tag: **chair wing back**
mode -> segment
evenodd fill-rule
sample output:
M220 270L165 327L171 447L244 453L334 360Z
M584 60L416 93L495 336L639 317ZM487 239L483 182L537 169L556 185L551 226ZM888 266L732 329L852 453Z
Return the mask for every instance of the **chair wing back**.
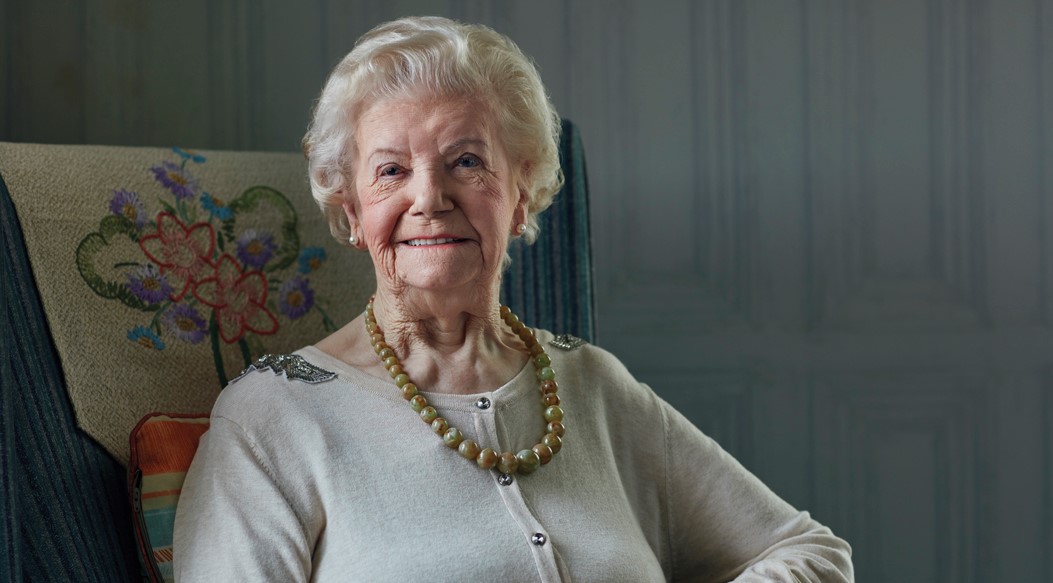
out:
M502 299L527 325L547 329L557 334L568 333L590 341L594 340L593 296L588 189L584 153L579 130L569 121L563 120L560 144L560 160L565 182L550 208L540 216L540 235L533 245L513 244L510 250L512 262L502 281Z

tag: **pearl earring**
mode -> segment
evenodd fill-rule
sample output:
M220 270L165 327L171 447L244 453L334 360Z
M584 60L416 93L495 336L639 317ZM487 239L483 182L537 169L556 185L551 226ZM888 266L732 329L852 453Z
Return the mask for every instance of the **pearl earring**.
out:
M357 246L357 245L359 241L358 237L357 237L353 234L349 236L348 240L351 246Z
M527 230L527 225L522 223L521 223L516 226L516 230L517 234L521 235L525 233Z

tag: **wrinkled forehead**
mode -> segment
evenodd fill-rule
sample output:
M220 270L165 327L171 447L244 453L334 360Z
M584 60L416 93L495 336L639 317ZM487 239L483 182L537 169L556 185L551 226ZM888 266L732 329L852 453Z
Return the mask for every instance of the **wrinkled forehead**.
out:
M421 146L441 149L467 141L484 142L489 149L504 151L504 147L489 103L485 100L470 96L438 97L430 95L378 99L362 110L355 123L351 146L352 159L355 165L376 150L405 150Z

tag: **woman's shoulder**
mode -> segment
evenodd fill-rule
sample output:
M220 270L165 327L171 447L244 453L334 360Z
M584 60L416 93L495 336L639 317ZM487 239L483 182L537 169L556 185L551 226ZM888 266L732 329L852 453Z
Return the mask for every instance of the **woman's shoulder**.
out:
M537 335L549 354L556 369L557 378L564 378L575 384L587 386L592 396L613 399L627 399L635 401L653 401L655 396L651 389L636 379L618 357L601 347L572 335L566 334L554 334L545 330L538 330Z
M338 374L326 368L308 347L289 354L267 354L257 359L231 380L221 392L212 410L212 417L222 417L236 421L241 420L259 422L281 412L286 414L296 409L295 404L313 391L324 390L325 385L336 382Z

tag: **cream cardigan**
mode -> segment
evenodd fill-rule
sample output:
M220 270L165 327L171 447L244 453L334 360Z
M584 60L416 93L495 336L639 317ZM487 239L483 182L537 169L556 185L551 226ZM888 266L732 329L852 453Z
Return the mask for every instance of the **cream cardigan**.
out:
M249 373L223 390L185 482L176 517L174 558L177 581L580 581L853 581L849 544L780 499L710 439L628 373L618 360L598 347L587 345L567 351L549 346L567 419L563 450L538 471L501 486L498 472L482 470L450 449L410 409L390 380L372 377L309 346L296 353L320 368L337 373L337 378L316 385L288 379L267 369ZM429 402L468 438L512 452L531 447L542 435L541 403L530 364L503 387L470 395L426 394ZM553 335L538 330L538 339L548 343ZM491 400L488 409L476 405L481 396Z

